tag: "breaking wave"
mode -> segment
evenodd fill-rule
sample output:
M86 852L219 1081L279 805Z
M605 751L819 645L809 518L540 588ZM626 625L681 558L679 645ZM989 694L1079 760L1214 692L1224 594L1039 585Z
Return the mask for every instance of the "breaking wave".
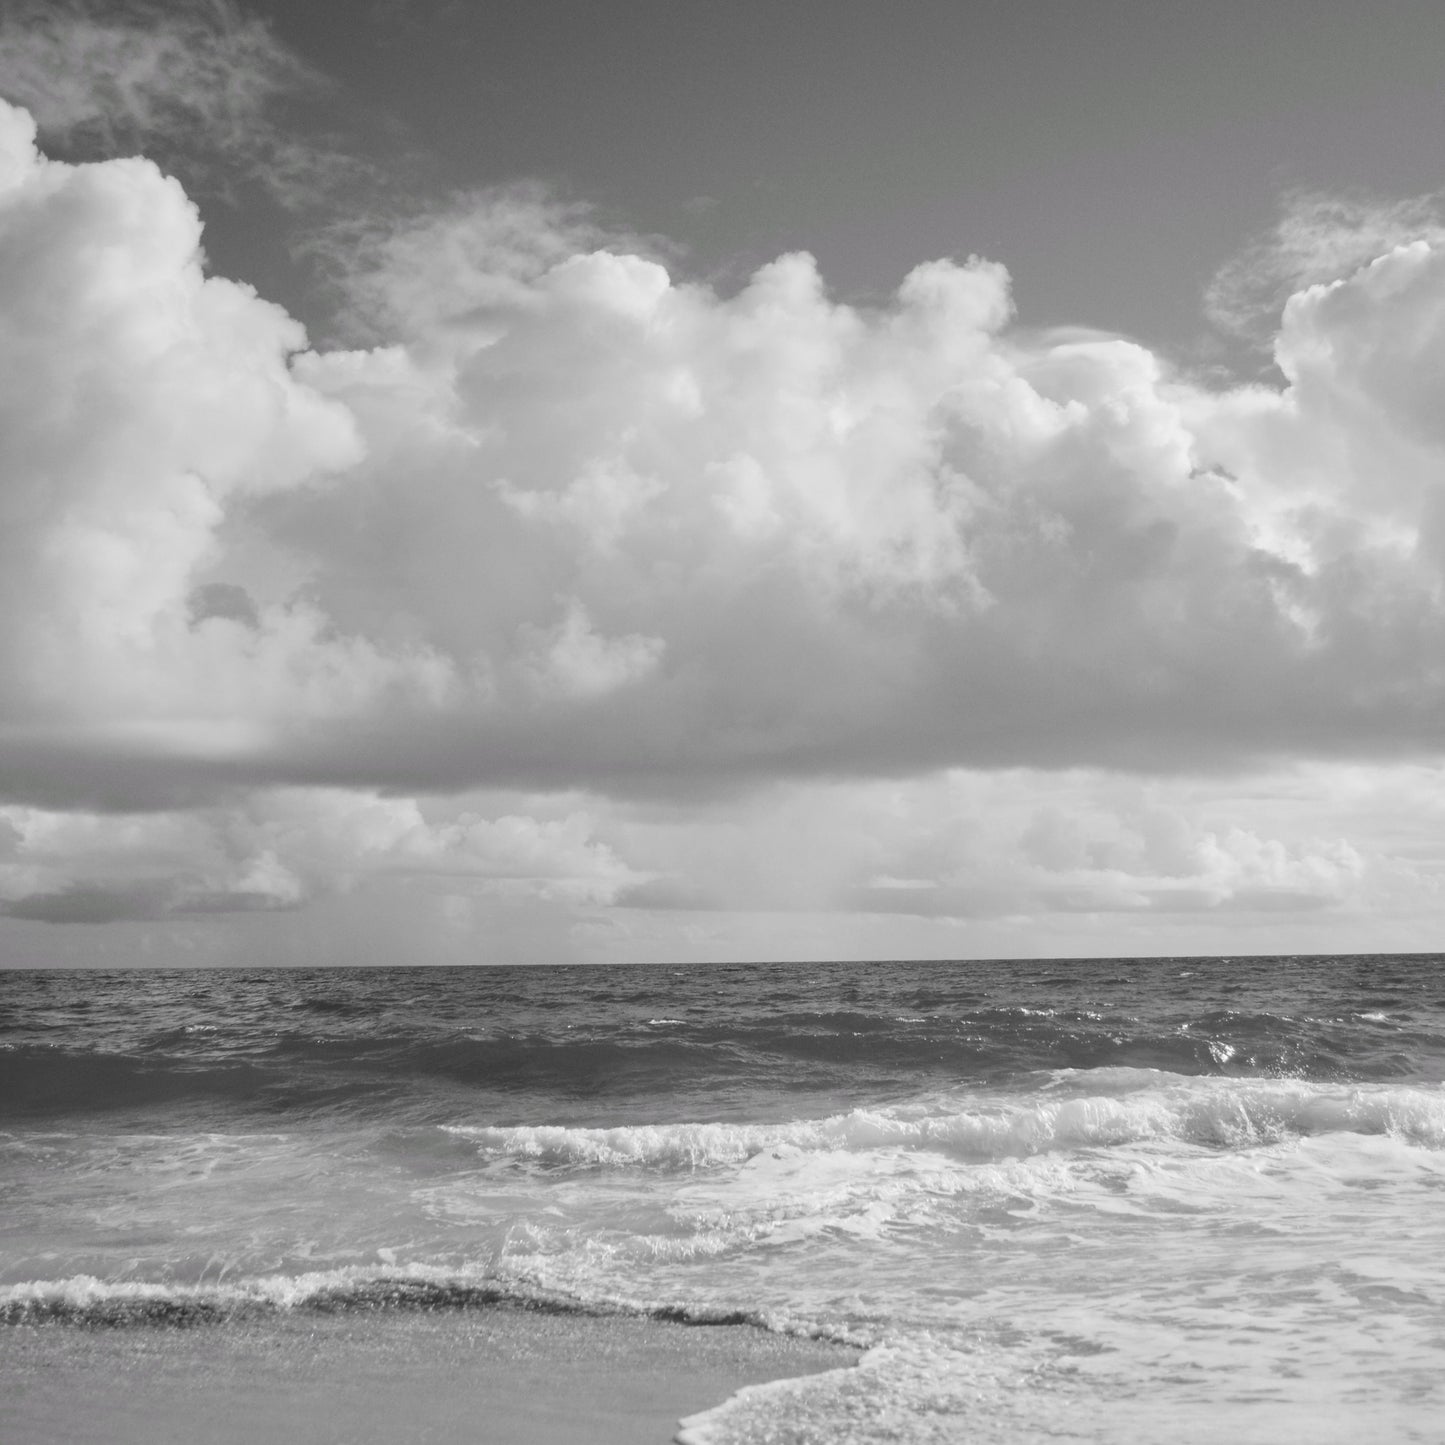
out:
M769 1124L694 1123L588 1128L553 1126L445 1126L448 1133L471 1140L484 1157L553 1165L695 1169L738 1163L765 1151L787 1148L814 1151L908 1148L934 1150L982 1162L1067 1150L1106 1148L1150 1140L1171 1140L1196 1146L1235 1149L1266 1145L1293 1136L1339 1133L1390 1135L1422 1148L1445 1148L1445 1094L1440 1088L1367 1086L1342 1088L1296 1080L1191 1079L1159 1074L1155 1086L1124 1094L1061 1098L1037 1095L1025 1103L1004 1102L924 1115L908 1108L857 1110L825 1118ZM1148 1071L1107 1071L1137 1078Z
M54 1323L104 1327L149 1326L185 1327L228 1322L286 1311L307 1311L326 1314L391 1310L431 1311L506 1308L542 1313L603 1317L620 1315L694 1326L748 1326L784 1333L827 1335L760 1312L696 1303L660 1303L608 1296L586 1297L533 1286L527 1283L421 1265L379 1271L358 1266L294 1275L270 1275L224 1284L190 1284L143 1281L106 1281L87 1274L0 1287L0 1325Z

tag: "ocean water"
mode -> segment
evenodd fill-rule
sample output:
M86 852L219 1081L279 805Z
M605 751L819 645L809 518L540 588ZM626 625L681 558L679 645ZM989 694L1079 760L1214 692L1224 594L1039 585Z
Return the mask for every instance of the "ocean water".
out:
M685 1424L692 1445L885 1441L1439 1441L1445 1408L1445 958L1410 956L602 968L0 974L0 1323L159 1330L283 1312L487 1307L499 1302L602 1314L629 1313L836 1338L864 1349L858 1367L752 1388Z

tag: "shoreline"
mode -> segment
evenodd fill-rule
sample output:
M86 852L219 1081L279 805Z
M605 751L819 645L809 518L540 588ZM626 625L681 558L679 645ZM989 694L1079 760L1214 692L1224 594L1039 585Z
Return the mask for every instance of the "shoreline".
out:
M51 1323L9 1325L0 1330L0 1435L14 1445L139 1445L189 1441L204 1445L248 1445L258 1439L287 1439L311 1445L404 1441L454 1445L668 1445L684 1418L715 1408L743 1387L852 1365L861 1352L834 1343L776 1335L752 1325L690 1325L637 1317L552 1314L498 1306L460 1311L296 1312L256 1320L189 1327L90 1327Z

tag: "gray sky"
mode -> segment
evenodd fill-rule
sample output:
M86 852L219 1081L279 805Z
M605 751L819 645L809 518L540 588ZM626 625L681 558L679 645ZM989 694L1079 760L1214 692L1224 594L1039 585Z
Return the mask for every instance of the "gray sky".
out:
M0 507L0 961L513 961L1430 948L1440 926L1445 590L1445 229L1437 203L1445 13L1435 6L1080 4L338 4L12 4L0 5Z
M1338 0L1225 0L1207 5L1159 0L990 0L893 4L816 0L710 6L658 3L473 5L427 0L392 5L318 0L258 5L284 41L337 83L324 117L364 153L396 159L410 150L420 191L542 178L630 227L679 242L687 271L738 282L755 266L790 248L813 251L834 288L847 295L887 293L920 258L979 253L1007 262L1024 322L1118 328L1157 344L1187 349L1201 331L1200 296L1213 272L1274 218L1281 195L1296 189L1393 197L1438 191L1445 101L1440 82L1445 13L1437 4L1398 0L1374 8ZM210 217L215 250L245 275L253 250L219 211Z

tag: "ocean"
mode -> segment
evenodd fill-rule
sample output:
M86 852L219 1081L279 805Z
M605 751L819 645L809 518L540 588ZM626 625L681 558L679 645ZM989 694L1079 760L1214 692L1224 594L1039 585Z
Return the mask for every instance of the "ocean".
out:
M0 973L0 1357L5 1329L225 1330L244 1320L353 1311L361 1322L407 1311L517 1308L693 1322L836 1339L863 1351L857 1366L749 1388L685 1422L689 1445L827 1442L1439 1441L1445 1424L1445 959L1373 956L663 967Z

